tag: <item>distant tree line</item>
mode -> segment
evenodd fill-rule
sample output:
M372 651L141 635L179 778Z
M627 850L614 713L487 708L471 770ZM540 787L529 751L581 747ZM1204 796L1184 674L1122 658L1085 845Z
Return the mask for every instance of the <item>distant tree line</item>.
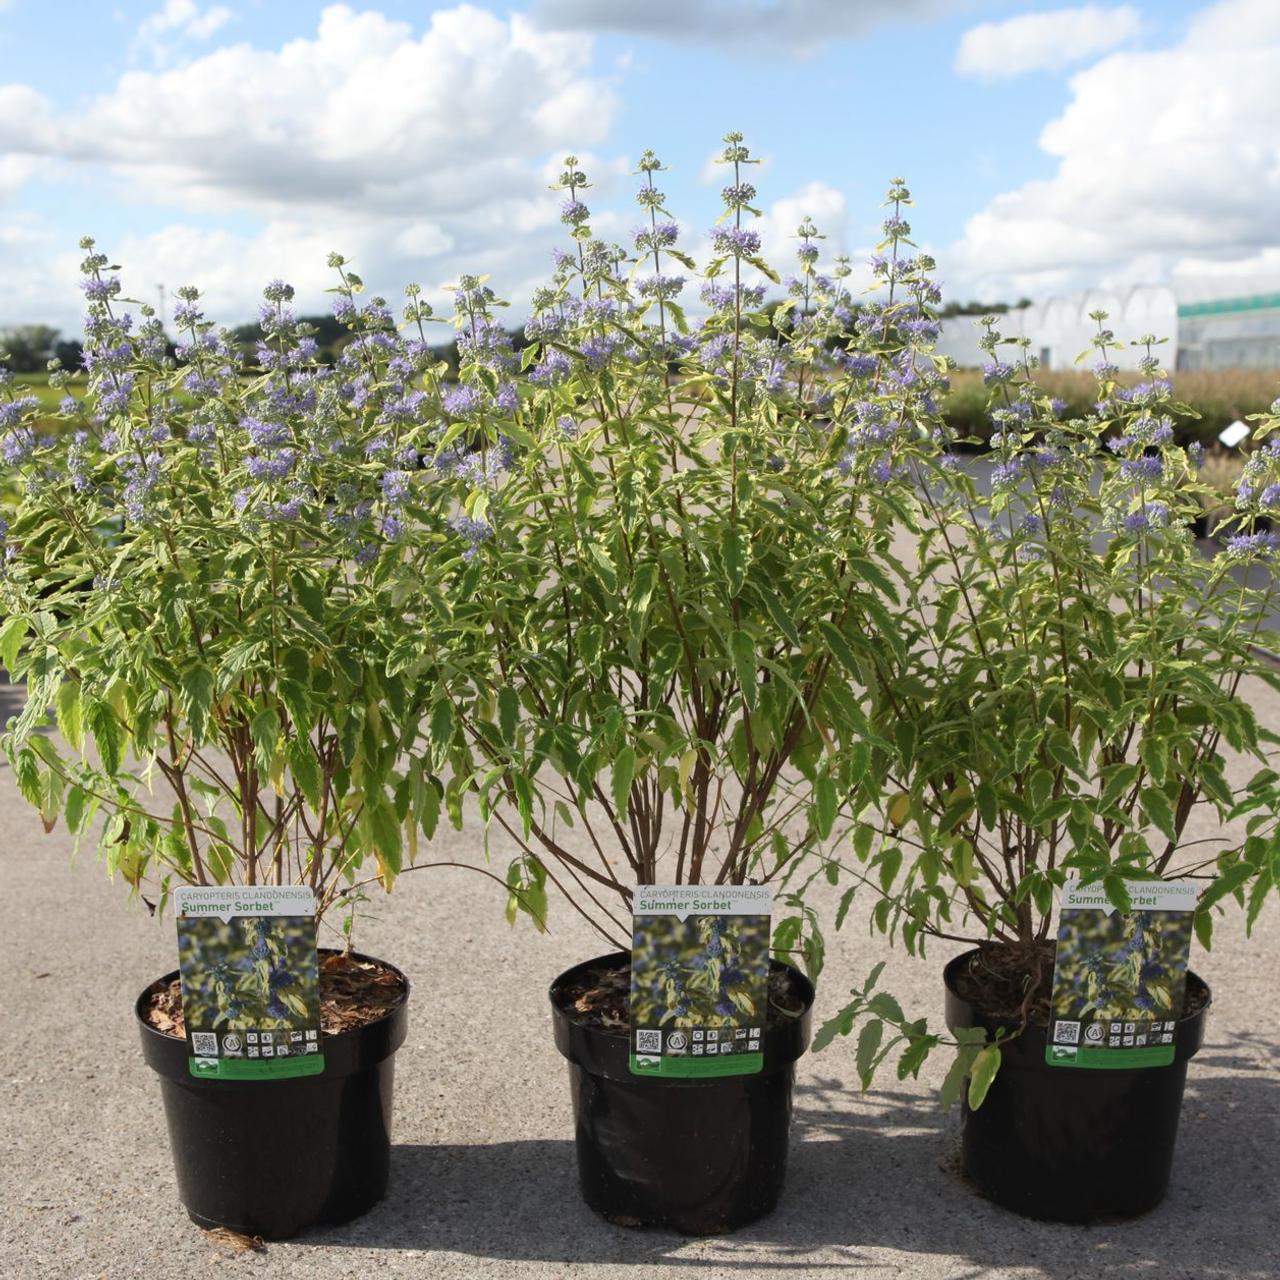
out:
M995 314L1005 314L1012 310L1023 310L1033 305L1031 298L1023 297L1013 304L1001 302L989 303L972 300L965 303L947 302L938 314L944 319L960 316Z
M17 373L43 372L51 359L58 359L64 368L75 370L81 369L83 344L77 339L62 339L58 329L42 324L26 324L0 330L0 352L9 368Z

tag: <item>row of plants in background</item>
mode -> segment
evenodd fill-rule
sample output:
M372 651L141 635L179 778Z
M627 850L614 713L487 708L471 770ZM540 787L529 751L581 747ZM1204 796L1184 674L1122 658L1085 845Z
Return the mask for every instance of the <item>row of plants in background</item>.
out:
M1251 415L1268 413L1275 399L1276 381L1273 371L1246 369L1180 371L1167 376L1177 400L1190 410L1175 421L1177 441L1182 444L1198 443L1207 448L1213 447L1221 431L1235 421L1248 420ZM981 369L956 369L951 376L951 385L942 405L944 420L959 438L969 438L986 446L994 427L989 415L989 388ZM1095 412L1097 385L1093 373L1086 366L1078 370L1038 370L1037 383L1046 396L1060 402L1067 417L1088 417ZM1116 372L1116 389L1125 393L1147 380L1140 370Z
M1225 556L1205 561L1188 534L1208 487L1177 435L1184 410L1150 349L1137 387L1119 377L1101 319L1091 406L1077 415L1038 383L1034 360L988 331L992 485L975 486L945 412L952 371L933 350L941 294L906 222L910 193L895 179L865 294L807 219L785 277L762 258L751 152L736 133L725 138L723 212L694 258L665 202L656 155L640 158L638 226L625 246L595 236L579 161L569 157L557 183L568 236L517 345L498 319L505 304L484 278L460 277L449 316L437 317L413 284L398 320L335 253L335 318L351 335L331 364L281 281L266 288L252 369L189 288L178 293L175 348L150 307L128 305L115 267L85 241L87 395L64 397L54 416L18 383L0 387L0 431L18 498L0 533L0 658L31 694L4 741L21 790L45 820L96 840L107 869L160 908L176 884L308 885L330 925L376 881L389 890L447 823L475 814L504 870L509 915L544 927L555 892L616 950L563 975L552 990L557 1042L570 1061L584 1193L608 1217L722 1231L770 1210L782 1186L794 1065L807 1046L813 986L789 961L820 975L827 883L844 888L837 929L864 894L875 935L921 953L930 938L972 944L995 985L966 987L948 1088L997 1114L1005 1060L1034 1039L1052 960L1054 899L1070 876L1097 883L1126 911L1126 883L1190 872L1205 880L1195 927L1207 945L1215 908L1239 897L1253 920L1277 878L1272 738L1240 694L1256 631L1270 603L1237 570L1272 563L1280 542L1262 523L1280 499L1280 463L1269 418L1233 497ZM626 1015L590 1015L627 987L637 885L771 886L781 907L759 1075L673 1082L630 1075ZM877 969L821 1037L858 1030L857 1067L865 1081L890 1056L905 1076L945 1039L876 987ZM283 1143L351 1129L342 1069L388 1090L396 1032L369 1025L374 1049L326 1046L324 1110L295 1100ZM717 926L705 940L706 981L668 971L660 981L674 1021L715 988L718 1019L744 994ZM231 1226L269 1231L358 1212L349 1172L284 1218L251 1204ZM1187 849L1186 824L1198 804L1247 823L1247 840ZM672 1131L696 1121L714 1158L692 1169ZM1241 796L1224 779L1227 748L1263 765ZM665 1150L664 1174L645 1182L624 1175L636 1151ZM1017 1136L993 1139L1006 1167L1017 1167ZM386 1177L385 1125L370 1156ZM63 743L38 732L51 706ZM451 328L458 363L438 357Z

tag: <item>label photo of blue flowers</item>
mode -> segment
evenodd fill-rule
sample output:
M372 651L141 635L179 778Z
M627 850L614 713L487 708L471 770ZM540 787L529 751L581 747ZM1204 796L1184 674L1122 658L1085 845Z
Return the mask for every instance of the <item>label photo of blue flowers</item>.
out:
M269 887L256 892L257 905L264 913L194 913L192 898L202 890L178 890L177 928L182 1007L193 1075L225 1079L275 1079L322 1073L320 998L313 896ZM306 902L278 903L287 894Z

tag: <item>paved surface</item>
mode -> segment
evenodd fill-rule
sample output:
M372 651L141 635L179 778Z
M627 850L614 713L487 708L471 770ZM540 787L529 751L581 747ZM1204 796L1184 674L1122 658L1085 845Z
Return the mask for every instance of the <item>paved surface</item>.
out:
M954 1126L933 1101L944 1063L929 1064L919 1081L859 1094L847 1041L801 1061L791 1168L784 1200L775 1215L731 1237L699 1241L616 1228L597 1219L578 1200L565 1066L553 1047L544 990L556 972L598 949L570 911L557 905L549 938L505 926L498 886L464 870L411 873L358 929L359 946L401 964L415 981L409 1038L398 1056L393 1182L389 1198L359 1222L244 1255L212 1242L192 1226L177 1203L157 1084L142 1063L130 1006L140 988L176 963L173 927L126 906L124 887L107 883L88 848L73 862L65 832L46 836L0 766L0 876L7 904L0 1014L0 1277L432 1277L748 1278L763 1275L889 1277L1002 1277L1266 1280L1280 1276L1274 1229L1280 1207L1280 910L1270 907L1250 940L1225 927L1212 954L1194 959L1215 990L1207 1043L1192 1067L1171 1191L1164 1206L1136 1222L1083 1229L1028 1222L975 1198L950 1170ZM851 919L833 944L818 1009L829 1008L875 957L864 923ZM910 1008L941 1017L940 950L929 964L897 957L884 981ZM471 834L439 840L431 854L479 860L480 842ZM1280 705L1267 690L1254 696L1271 727L1280 729Z

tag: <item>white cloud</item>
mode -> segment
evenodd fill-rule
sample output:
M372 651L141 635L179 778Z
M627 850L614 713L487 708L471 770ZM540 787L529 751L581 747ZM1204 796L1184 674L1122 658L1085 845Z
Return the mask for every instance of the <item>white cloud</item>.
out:
M9 197L15 194L28 182L38 169L40 162L32 157L0 154L0 204L4 203Z
M836 256L844 252L848 222L847 200L844 193L821 181L812 181L795 193L772 202L756 227L762 235L762 256L782 275L794 273L796 266L796 252L799 242L797 231L806 218L810 218L822 237L820 263L824 268Z
M957 73L990 79L1010 77L1036 70L1054 71L1114 48L1138 33L1142 21L1137 9L1128 5L1110 9L1088 4L1084 7L1021 15L1002 22L982 24L964 32L953 64Z
M538 0L532 11L536 20L548 28L613 32L678 42L711 44L720 49L748 49L775 53L779 48L803 56L833 42L859 38L884 23L933 17L958 6L961 0Z
M186 45L207 41L229 23L236 21L236 15L224 5L215 4L204 10L193 0L166 0L163 6L143 19L133 38L133 55L145 52L157 67L163 67Z
M507 22L470 5L435 13L420 38L406 24L334 4L322 10L316 34L268 51L242 43L212 51L174 70L132 71L78 116L52 117L47 104L27 86L0 88L0 117L24 121L0 146L107 165L131 181L138 194L203 209L249 207L275 215L294 207L362 210L367 214L459 213L526 187L530 159L557 147L595 144L606 136L616 104L609 84L590 75L590 38L539 31L517 14Z
M172 35L201 40L207 39L236 16L226 6L216 5L202 11L194 0L167 0L163 6L144 20L140 26L138 34L145 40L167 35Z
M1040 147L1058 161L1056 174L1003 193L967 222L962 239L946 257L950 275L983 296L1014 296L1119 278L1140 254L1149 277L1175 273L1183 257L1211 257L1222 262L1247 258L1280 241L1280 7L1271 0L1221 0L1200 13L1180 43L1164 50L1116 53L1071 78L1071 103L1041 131Z
M408 279L432 285L464 271L493 272L495 288L522 302L560 235L549 171L568 150L583 156L603 202L629 166L613 156L592 158L590 149L607 139L616 105L612 84L593 70L593 40L588 34L542 30L517 13L507 20L468 4L432 14L424 29L339 4L324 8L312 32L271 49L244 42L204 51L180 67L131 70L97 100L65 114L27 84L0 85L0 200L39 164L112 188L116 203L180 207L200 216L103 246L149 298L158 280L210 289L210 312L233 323L252 313L260 284L277 274L291 279L310 308L328 307L326 254L334 248L353 258L365 279L393 299ZM75 253L53 268L53 246L45 246L36 271L19 271L14 254L0 254L5 313L32 303L25 286L43 280L44 305L31 310L74 329L75 303ZM184 14L208 28L213 9L169 5L161 12L180 22ZM211 230L230 214L248 231Z

